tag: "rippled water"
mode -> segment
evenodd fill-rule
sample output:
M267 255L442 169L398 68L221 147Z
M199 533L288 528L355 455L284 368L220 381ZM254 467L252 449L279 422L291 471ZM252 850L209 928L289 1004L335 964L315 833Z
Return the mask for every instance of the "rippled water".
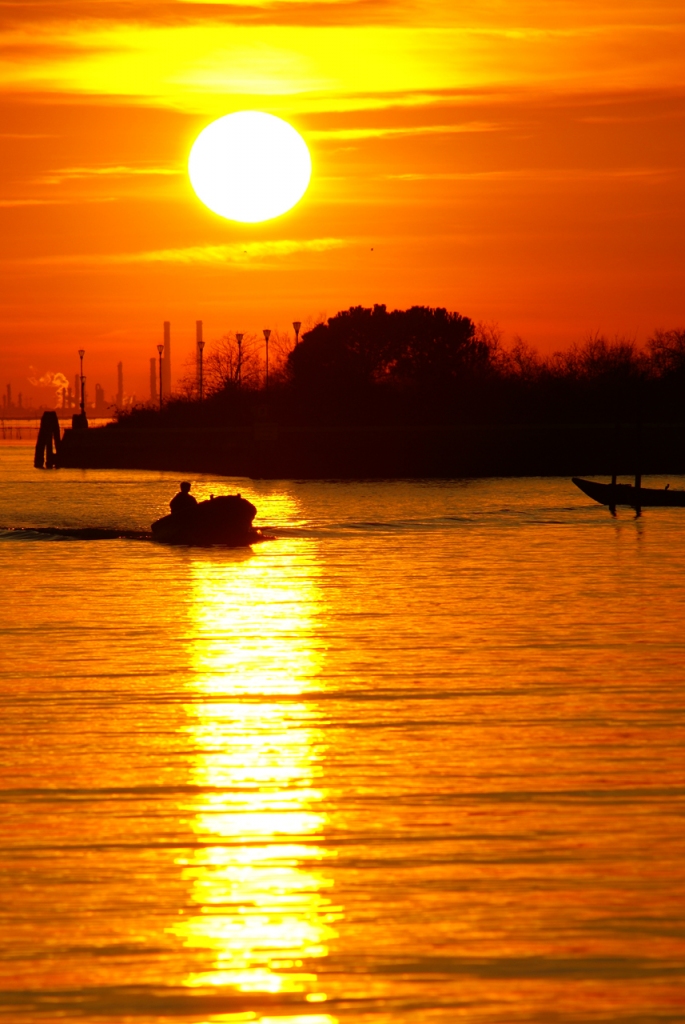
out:
M18 531L0 534L2 742L0 1005L9 1021L333 1024L683 1021L685 1014L683 681L685 677L685 509L623 511L615 520L562 479L357 483L202 480L193 485L198 497L239 489L260 508L257 525L273 527L278 539L247 550L170 549L137 540L77 541ZM155 472L33 471L30 447L0 446L0 526L145 528L164 510L179 477Z

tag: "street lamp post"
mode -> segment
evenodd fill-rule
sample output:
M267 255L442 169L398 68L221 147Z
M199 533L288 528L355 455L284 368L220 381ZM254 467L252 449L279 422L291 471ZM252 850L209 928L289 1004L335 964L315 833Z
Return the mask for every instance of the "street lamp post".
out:
M203 402L203 350L205 346L205 341L198 341L197 346L199 357L199 391L200 401Z
M78 352L80 360L80 388L81 392L80 397L80 412L82 416L85 416L85 378L83 374L83 361L85 353L85 349L80 349Z
M269 391L268 390L269 382L269 338L271 333L271 329L264 329L263 334L265 339L266 353L266 357L265 366L266 370L265 377L265 390Z
M292 325L294 329L295 333L295 342L296 348L299 343L299 334L301 326L302 325L300 321L295 321Z
M236 338L238 346L238 357L237 378L239 386L241 385L242 381L242 343L244 335L243 333L236 333Z
M162 379L163 381L162 372L162 355L164 351L164 344L158 344L157 348L159 356L159 407L161 412L162 406Z

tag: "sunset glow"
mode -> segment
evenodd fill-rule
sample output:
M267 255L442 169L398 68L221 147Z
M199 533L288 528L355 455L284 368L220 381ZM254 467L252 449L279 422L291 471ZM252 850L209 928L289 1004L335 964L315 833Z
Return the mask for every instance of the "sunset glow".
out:
M685 857L683 624L685 616L685 3L672 0L0 0L0 579L4 756L0 770L4 954L0 958L0 1017L9 1024L630 1024L675 1024L683 998Z
M89 386L100 380L109 398L116 388L116 363L123 360L126 392L146 399L148 367L164 320L171 321L176 375L193 352L195 320L203 320L208 342L232 330L286 329L294 318L306 323L354 304L440 305L498 326L509 345L517 335L547 353L598 331L645 340L654 329L680 326L685 319L682 191L685 43L681 5L602 2L536 4L520 1L455 7L429 0L412 5L287 2L266 5L159 0L143 5L69 3L3 4L0 28L5 56L0 71L4 311L2 381L46 401L48 393L27 382L51 372L73 380L76 349L87 349ZM242 225L206 214L187 179L187 159L194 141L210 122L249 109L283 118L306 140L316 171L305 199L284 217Z

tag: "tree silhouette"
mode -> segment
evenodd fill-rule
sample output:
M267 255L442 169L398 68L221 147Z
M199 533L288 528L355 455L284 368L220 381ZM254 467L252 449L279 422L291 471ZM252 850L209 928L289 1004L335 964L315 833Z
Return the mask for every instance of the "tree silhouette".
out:
M388 312L385 305L375 305L372 309L358 306L339 313L306 333L299 346L290 353L288 365L293 380L300 385L338 391L383 383L405 387L445 388L488 366L489 346L477 337L474 323L468 318L442 308L416 307Z
M310 327L294 350L290 333L271 333L269 391L265 393L263 340L257 335L243 335L239 385L237 336L229 334L205 349L203 403L197 400L197 369L191 363L183 398L167 402L160 412L156 408L133 410L117 417L127 425L161 419L167 423L248 426L267 415L284 426L301 428L377 426L391 429L466 424L539 423L618 423L644 419L682 421L685 415L685 329L657 330L642 349L631 338L608 339L597 332L562 352L541 355L517 337L510 348L504 348L496 325L476 324L469 318L442 308L419 306L389 312L385 305L354 306Z

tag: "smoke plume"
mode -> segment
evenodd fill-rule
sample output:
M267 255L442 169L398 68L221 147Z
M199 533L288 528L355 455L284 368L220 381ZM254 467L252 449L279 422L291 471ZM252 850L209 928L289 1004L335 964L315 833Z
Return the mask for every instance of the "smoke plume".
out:
M66 376L60 372L52 372L48 371L40 377L32 376L28 378L30 384L37 387L50 387L55 389L55 400L57 404L61 399L63 389L69 388L69 382Z

